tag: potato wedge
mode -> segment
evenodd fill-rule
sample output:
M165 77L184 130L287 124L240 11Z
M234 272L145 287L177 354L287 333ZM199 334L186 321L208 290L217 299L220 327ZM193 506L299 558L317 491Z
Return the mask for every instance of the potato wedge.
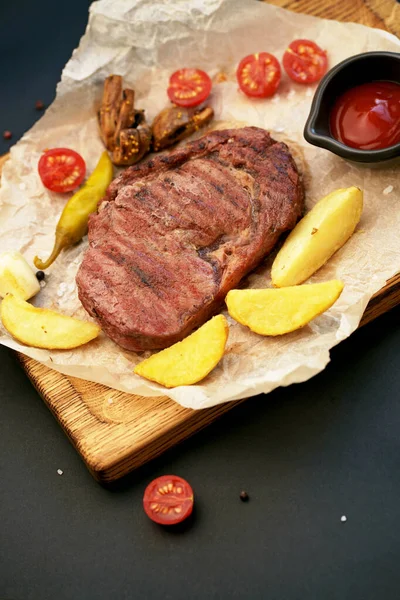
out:
M230 316L240 323L250 328L253 332L267 336L276 336L294 331L304 326L317 316L329 309L339 297L344 287L342 281L333 280L328 282L283 288L232 290L227 294L226 302Z
M97 337L100 331L100 327L93 323L78 320L47 309L37 308L19 298L9 294L3 300L0 308L1 318L4 326L14 338L25 345L48 349L71 349L83 345Z
M292 286L303 282L324 265L331 256L349 239L360 219L363 206L363 192L355 186L349 188L339 189L329 194L319 201L305 217L300 221L289 235L277 255L272 266L271 274L273 285L277 287Z
M134 370L136 374L169 388L197 383L208 375L216 366L224 354L229 332L229 327L224 315L218 315L207 322L196 331L180 342L155 354L138 364Z

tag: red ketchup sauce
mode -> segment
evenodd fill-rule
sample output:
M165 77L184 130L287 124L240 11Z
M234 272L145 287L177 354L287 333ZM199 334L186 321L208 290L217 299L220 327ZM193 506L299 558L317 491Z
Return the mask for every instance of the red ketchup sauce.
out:
M339 141L348 146L364 150L374 150L386 148L400 142L400 84L386 81L378 81L357 86L346 91L336 102L330 116L330 126L332 135Z

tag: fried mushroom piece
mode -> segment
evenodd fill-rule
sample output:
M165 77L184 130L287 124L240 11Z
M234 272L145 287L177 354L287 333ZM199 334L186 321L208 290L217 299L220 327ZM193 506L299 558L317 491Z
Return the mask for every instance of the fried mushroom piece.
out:
M155 152L166 148L172 145L196 131L210 122L214 115L213 109L209 107L199 108L185 108L176 106L172 106L163 110L154 120L152 125L153 141L153 148Z
M144 110L139 110L134 108L134 91L126 88L123 92L123 99L120 110L119 117L116 127L114 137L114 148L112 156L113 163L118 166L131 165L139 161L150 149L152 135L151 128L146 122Z
M112 154L112 162L118 166L127 166L132 165L139 161L150 149L152 134L150 126L146 123L144 111L135 109L134 104L134 90L128 89L122 90L122 77L111 74L105 81L102 105L99 115L99 121L102 139L108 149Z
M117 75L112 75L107 77L104 83L104 88L102 102L100 111L98 115L99 121L101 138L106 148L111 151L114 149L115 144L114 140L116 127L120 111L122 99L122 77Z

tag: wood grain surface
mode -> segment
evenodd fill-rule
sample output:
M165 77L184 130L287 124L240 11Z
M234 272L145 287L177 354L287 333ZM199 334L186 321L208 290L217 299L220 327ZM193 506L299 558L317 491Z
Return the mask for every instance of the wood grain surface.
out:
M100 385L60 374L19 353L18 358L33 384L65 431L87 466L97 480L105 483L115 480L154 458L207 425L242 401L228 403L198 412L184 408L164 396L149 398L126 394ZM400 5L393 0L341 0L336 2L329 0L271 0L270 3L298 12L303 12L321 17L346 21L352 21L387 30L400 36ZM361 322L362 326L397 305L400 301L400 274L391 279L371 300ZM0 171L2 165L7 158L0 159Z
M400 37L400 4L394 0L268 0L268 3L278 6L300 13L305 13L322 18L333 19L345 22L355 22L369 26L386 30Z

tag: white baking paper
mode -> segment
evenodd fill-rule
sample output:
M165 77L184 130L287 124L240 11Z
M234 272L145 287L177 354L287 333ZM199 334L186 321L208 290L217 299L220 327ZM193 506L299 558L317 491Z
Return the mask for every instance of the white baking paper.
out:
M168 104L166 89L170 73L182 66L203 68L213 77L222 72L228 80L214 85L210 102L215 111L217 127L222 123L255 125L269 129L275 137L288 143L303 173L307 208L335 188L356 185L365 191L365 208L359 228L347 244L311 280L317 282L339 277L346 287L338 302L326 313L301 330L279 338L262 338L229 318L230 332L226 353L220 364L201 384L167 390L132 374L133 366L150 353L138 354L124 351L103 335L97 340L75 351L47 351L27 347L15 342L0 325L0 342L63 373L104 384L112 388L145 396L166 394L184 406L198 409L272 390L277 387L307 380L325 367L329 360L329 350L355 330L370 298L389 278L400 270L399 233L400 229L399 172L392 168L372 169L347 162L326 151L307 144L301 135L316 86L297 86L284 75L278 93L270 99L252 100L240 93L235 79L235 68L240 59L249 53L267 51L281 58L288 43L297 38L309 38L327 50L331 66L351 55L370 50L400 51L400 40L385 32L355 24L333 22L293 13L253 0L101 0L92 4L86 33L63 71L56 99L40 120L11 150L11 160L4 166L0 196L0 251L20 250L31 263L34 256L46 257L52 248L56 224L66 199L43 188L37 172L37 163L43 149L60 146L73 148L84 156L90 173L103 149L96 120L104 78L112 73L123 75L126 86L135 88L137 106L145 109L149 121ZM63 253L48 272L47 284L32 303L89 320L77 297L75 275L86 246L85 241ZM245 282L250 288L269 285L270 257Z

